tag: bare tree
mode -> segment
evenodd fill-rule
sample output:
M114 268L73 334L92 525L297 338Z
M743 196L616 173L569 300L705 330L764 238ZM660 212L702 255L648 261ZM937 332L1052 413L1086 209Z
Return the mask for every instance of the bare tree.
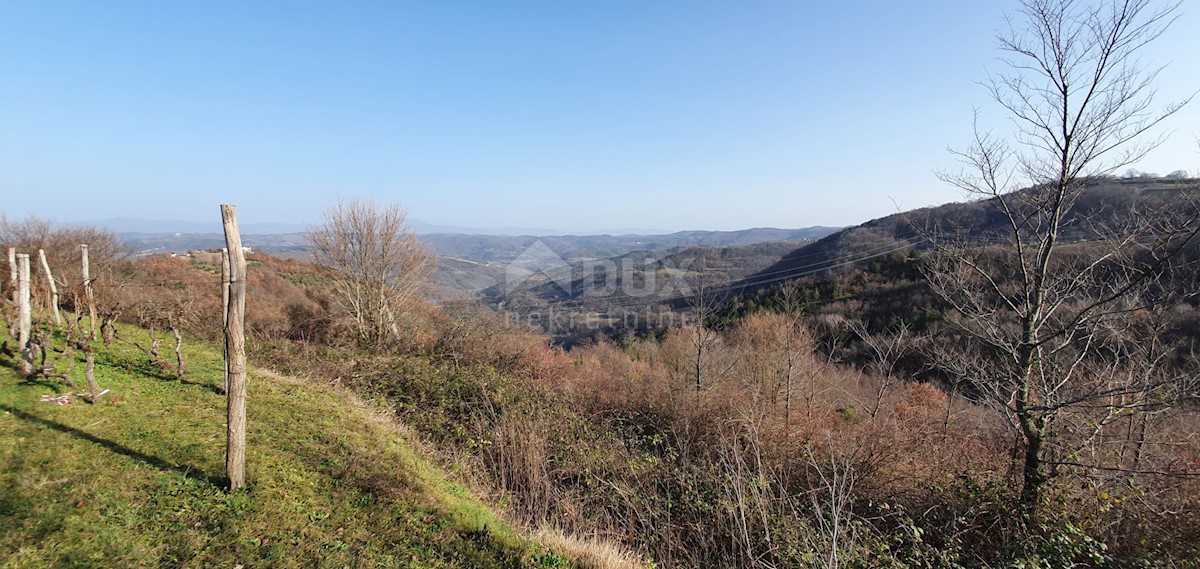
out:
M858 476L854 467L861 447L854 446L850 451L837 451L832 433L826 436L826 449L818 454L810 443L804 449L809 467L816 476L815 484L809 495L810 501L818 529L825 541L824 546L828 551L825 556L824 568L835 569L842 565L840 554L846 545L853 542L853 497Z
M381 206L369 200L340 200L324 212L322 225L309 231L308 238L316 262L330 271L338 306L348 318L359 341L364 344L379 345L400 336L399 317L413 300L433 266L428 248L408 227L406 211L398 204Z
M900 362L914 347L915 342L908 325L902 322L896 324L883 331L876 333L870 331L866 323L860 320L851 320L847 322L851 331L859 337L868 351L870 360L867 369L875 375L879 382L872 408L868 410L870 417L875 420L889 391L900 379L897 373Z
M820 365L814 358L814 337L803 321L796 295L792 288L785 289L779 312L759 312L741 320L727 337L732 340L741 363L741 372L760 405L774 407L780 404L783 408L785 432L790 432L792 409L797 387L803 376L808 376L814 385L820 374ZM817 386L811 385L808 392L814 392Z
M724 275L702 267L700 276L691 287L690 293L685 298L691 310L691 321L687 332L694 350L692 361L694 365L694 388L697 393L702 392L709 380L711 362L714 358L713 352L720 341L720 336L714 325L713 321L718 312L722 299L723 287L727 280ZM726 362L727 366L733 364Z
M1106 0L1093 5L1071 0L1025 0L999 37L1003 68L983 83L1015 127L1010 141L981 129L977 114L973 144L954 153L964 165L962 171L941 173L939 177L995 208L1004 223L1003 235L986 243L954 240L943 233L929 233L938 250L925 269L931 288L957 312L954 322L963 334L956 356L979 364L963 370L963 380L1007 417L1021 440L1022 509L1034 520L1046 486L1067 463L1086 469L1107 467L1079 456L1080 432L1106 429L1117 418L1169 403L1186 378L1162 364L1147 365L1140 334L1151 333L1140 315L1166 301L1152 285L1173 269L1181 250L1194 239L1198 227L1195 207L1173 206L1151 211L1150 199L1133 199L1137 210L1104 227L1075 209L1096 180L1133 163L1164 140L1149 133L1188 101L1155 110L1153 82L1160 69L1145 67L1139 58L1142 48L1159 37L1174 20L1179 3L1156 9L1149 0Z
M784 406L785 412L785 431L790 437L794 387L795 380L806 356L810 359L814 342L812 335L802 322L805 304L801 296L800 287L794 284L785 284L782 290L781 312L789 321L786 331L785 344L786 363L784 372L785 394ZM808 392L810 396L806 398L808 414L811 418L812 405L816 389L815 374L811 370L815 367L810 360L808 364L810 380Z

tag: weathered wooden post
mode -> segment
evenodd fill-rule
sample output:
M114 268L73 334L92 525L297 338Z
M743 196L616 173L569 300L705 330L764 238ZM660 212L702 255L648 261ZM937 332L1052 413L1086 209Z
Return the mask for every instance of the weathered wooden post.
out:
M227 328L228 324L230 296L230 265L229 252L228 248L221 248L221 255L222 305L223 325L223 329ZM228 394L229 386L229 378L227 367L224 374L223 389L223 393ZM224 353L226 361L228 361L228 348L226 344Z
M17 268L15 247L8 247L8 262L10 270L10 277L6 285L10 297L4 300L11 300L15 310L19 307L18 296L17 276L18 272ZM14 320L8 322L8 331L10 336L14 338L18 337L18 322Z
M56 326L61 326L62 323L59 306L59 299L57 287L48 264L46 256L43 249L38 249L40 264L48 284L51 295L50 300Z
M17 288L18 272L16 261L16 256L15 247L8 247L8 262L10 269L10 278L8 283L13 304L15 306L19 305Z
M26 376L33 374L33 349L31 341L32 318L29 254L16 254L17 274L16 301L18 309L18 346L21 352L21 373Z
M246 265L236 218L236 206L223 204L221 209L229 260L229 299L225 329L226 345L226 369L228 377L227 402L227 447L226 466L231 492L245 486L246 388L246 365L244 337L244 317L246 286Z
M85 300L89 313L89 339L95 339L96 335L96 317L97 319L94 293L90 273L89 252L88 245L81 243L81 268L82 282L84 290Z

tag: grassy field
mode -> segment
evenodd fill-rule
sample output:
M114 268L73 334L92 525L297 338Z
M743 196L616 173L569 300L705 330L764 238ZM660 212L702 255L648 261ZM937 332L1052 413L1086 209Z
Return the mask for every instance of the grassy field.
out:
M393 424L340 390L251 369L248 402L248 489L234 494L224 493L224 399L217 391L222 379L221 353L214 347L191 343L184 347L188 370L183 379L148 362L144 353L123 344L105 348L97 342L97 381L111 392L95 406L74 395L66 406L41 401L42 396L74 392L59 380L20 380L13 357L0 354L0 567L567 567L573 564L511 527L420 455ZM82 388L82 364L77 364L71 375Z

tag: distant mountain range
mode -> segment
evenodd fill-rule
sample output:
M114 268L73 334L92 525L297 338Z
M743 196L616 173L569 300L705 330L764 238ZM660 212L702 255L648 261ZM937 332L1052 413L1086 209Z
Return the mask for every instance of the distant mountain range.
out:
M640 248L622 254L587 256L595 252L610 253L622 245L636 245L613 237L590 236L591 243L567 243L575 247L562 255L557 265L521 273L512 268L524 268L525 257L504 264L490 264L492 286L477 291L478 298L538 325L565 345L600 331L618 335L633 322L637 327L657 320L657 310L687 308L701 286L743 308L755 302L770 301L782 285L800 280L809 290L835 289L836 282L849 287L864 285L855 279L896 261L906 267L908 251L931 248L924 235L933 234L971 244L987 245L998 242L1011 230L994 205L985 200L930 207L887 216L844 229L813 228L810 234L795 233L792 240L770 240L788 230L747 230L743 232L682 232L635 244ZM1060 238L1067 244L1094 240L1099 232L1127 224L1142 203L1165 208L1196 198L1197 181L1184 179L1109 179L1095 179L1065 214ZM922 309L928 302L917 275L879 272L870 293L858 298L874 301L874 321L887 322L890 314ZM501 249L467 248L472 241L448 237L454 245L478 256L490 254L508 260L512 246L526 244L518 239ZM490 281L479 272L456 266L458 278L472 281L476 289ZM1200 243L1192 243L1181 259L1200 260ZM553 239L544 237L540 242L550 250L562 245ZM526 255L536 261L539 255Z
M204 222L177 220L160 220L137 218L107 218L77 222L81 225L90 225L119 234L172 234L176 233L191 234L217 234L223 231L220 221ZM306 224L262 222L264 223L240 223L240 231L245 235L300 233L307 230Z
M735 231L685 231L666 234L580 235L492 235L457 233L435 233L422 235L423 239L433 247L438 255L480 263L504 263L514 260L538 242L566 261L612 257L635 251L662 251L686 246L727 247L775 241L798 241L816 239L841 229L830 227L810 227L797 229L757 228ZM220 248L224 242L220 227L208 228L193 222L160 221L125 225L122 220L109 220L109 224L91 223L113 231L136 249L148 251L181 252L197 249ZM289 252L305 249L304 232L289 224L248 224L243 227L244 241L267 252ZM140 227L135 230L117 228ZM161 230L170 227L176 231Z
M418 220L410 220L410 224L417 233L422 235L439 233L502 236L520 236L524 235L547 236L560 236L569 235L573 232L546 228L514 227L498 227L484 228L433 224ZM609 234L614 235L637 234L665 234L670 232L663 230L639 228L610 228L599 231L575 232L582 234Z
M515 236L501 236L458 234L429 234L422 237L443 256L485 263L510 263L539 243L566 262L614 257L636 251L661 251L690 246L723 247L747 245L775 241L796 241L816 239L840 230L832 227L810 227L798 229L757 228L734 231L686 231L664 234L585 235Z
M181 253L196 250L217 249L225 247L224 233L216 232L190 233L180 232L143 233L139 232L118 232L117 237L141 254L166 253ZM307 251L306 233L300 232L275 234L247 233L242 236L243 244L257 250L288 256L304 256Z
M754 250L753 256L737 253L734 257L753 260L735 264L747 270L733 270L730 276L741 277L770 263L792 248L835 232L841 228L819 226L796 229L757 228L735 231L684 231L666 234L578 235L490 235L459 233L434 233L421 235L438 256L438 270L432 278L444 297L473 296L505 282L516 272L532 274L553 267L584 264L607 259L615 259L638 252L652 253L654 258L664 258L678 251L690 249L716 250L772 243L772 248ZM137 251L144 254L216 249L225 246L220 228L194 222L111 219L92 223L115 231L119 237ZM308 248L305 233L294 224L248 224L243 227L243 243L259 251L288 256L306 256ZM130 231L131 227L145 231Z
M477 294L489 289L488 295L497 295L497 287L516 274L529 274L571 266L576 272L586 270L587 264L604 260L622 262L621 257L643 252L653 259L661 259L682 250L712 250L755 246L768 243L776 244L765 257L762 248L755 251L753 256L763 267L804 242L823 237L840 229L828 227L811 227L798 229L756 228L737 231L687 231L658 235L493 236L454 234L435 234L422 236L439 254L439 270L434 276L434 281L444 289L469 294ZM758 263L746 262L747 267L761 268ZM535 297L548 292L542 291L532 293ZM744 272L737 271L737 276L745 276Z
M91 225L120 234L126 233L133 234L198 234L221 233L222 227L219 221L208 222L177 220L164 220L137 218L107 218L77 222L82 225ZM419 234L457 234L511 236L527 235L546 236L566 236L569 232L552 229L517 227L476 228L461 226L433 224L410 218L410 226ZM260 222L258 223L242 223L241 228L242 233L248 235L269 235L307 232L308 224L288 222ZM600 233L619 235L624 234L663 234L669 232L649 229L610 229Z
M705 282L709 286L729 285L769 266L789 252L810 243L812 239L757 242L752 244L712 246L701 245L676 247L657 251L639 250L603 259L585 259L522 273L516 262L501 274L502 280L478 294L490 304L504 304L507 308L520 312L540 309L557 303L568 302L573 310L604 310L615 307L633 307L680 300L681 295Z

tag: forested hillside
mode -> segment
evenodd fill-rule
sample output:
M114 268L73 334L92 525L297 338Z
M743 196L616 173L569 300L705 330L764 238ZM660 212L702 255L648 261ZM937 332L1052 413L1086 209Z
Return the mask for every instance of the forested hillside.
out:
M703 319L687 304L671 327L615 344L600 337L566 351L507 315L467 302L431 303L409 298L392 335L364 341L345 295L355 290L338 282L351 276L301 260L249 253L247 320L251 361L278 371L340 386L381 406L431 448L433 459L477 485L517 526L536 531L555 558L520 545L503 564L576 562L582 566L621 567L645 555L661 566L753 566L756 558L784 566L822 566L833 551L843 563L870 566L993 566L1017 559L1039 559L1052 566L1092 557L1123 563L1149 559L1194 560L1197 465L1195 392L1179 391L1163 413L1120 415L1093 447L1101 466L1137 454L1138 468L1131 472L1075 467L1056 476L1051 488L1062 505L1044 513L1047 525L1029 528L1010 505L1020 497L1013 432L976 383L939 364L932 347L953 345L950 311L927 288L922 268L937 252L881 255L850 271L799 281L740 308L726 299ZM178 385L178 368L212 404L221 401L201 356L186 348L179 363L171 355L173 331L190 340L220 338L220 254L129 256L115 247L94 259L100 328L124 358L97 364L153 371L155 385ZM7 225L3 241L25 250L69 251L51 258L54 267L70 267L74 229L31 222ZM1195 338L1178 333L1197 310L1174 303L1160 346L1167 350L1155 377L1191 377ZM31 418L44 403L28 399L38 389L67 392L58 376L68 361L53 355L53 364L12 389L13 407ZM269 440L251 438L249 499L253 504L271 479L254 465L264 448L304 432L281 426ZM348 525L341 525L343 552L394 552L415 543L398 533L381 542L359 542ZM111 400L130 402L144 378L97 373ZM226 531L201 524L212 545L181 544L179 551L224 560ZM250 400L250 430L270 425L271 409L295 406L260 396ZM736 251L704 249L695 254L709 266L740 258ZM453 545L457 539L430 517L430 540ZM63 291L63 309L78 310L80 298L75 290ZM351 471L342 458L327 458L340 481ZM270 560L269 544L238 550ZM776 259L792 245L756 246ZM99 531L114 531L103 516L88 522ZM441 560L471 554L428 549ZM153 541L157 525L131 529ZM565 537L606 535L604 543ZM61 340L44 335L51 356ZM151 457L160 451L121 442ZM49 552L31 548L28 559L43 559ZM123 414L151 405L126 403ZM79 278L63 268L64 283ZM203 502L201 512L225 502Z
M896 252L930 250L939 241L958 241L981 246L1005 240L1011 231L1008 220L992 200L983 199L903 212L872 220L837 232L791 251L775 263L737 283L749 292L795 277L836 272L844 273ZM1062 237L1067 242L1084 242L1107 236L1130 225L1141 212L1186 205L1197 183L1193 178L1129 178L1103 177L1088 181L1080 197L1066 211L1061 223L1064 230Z

